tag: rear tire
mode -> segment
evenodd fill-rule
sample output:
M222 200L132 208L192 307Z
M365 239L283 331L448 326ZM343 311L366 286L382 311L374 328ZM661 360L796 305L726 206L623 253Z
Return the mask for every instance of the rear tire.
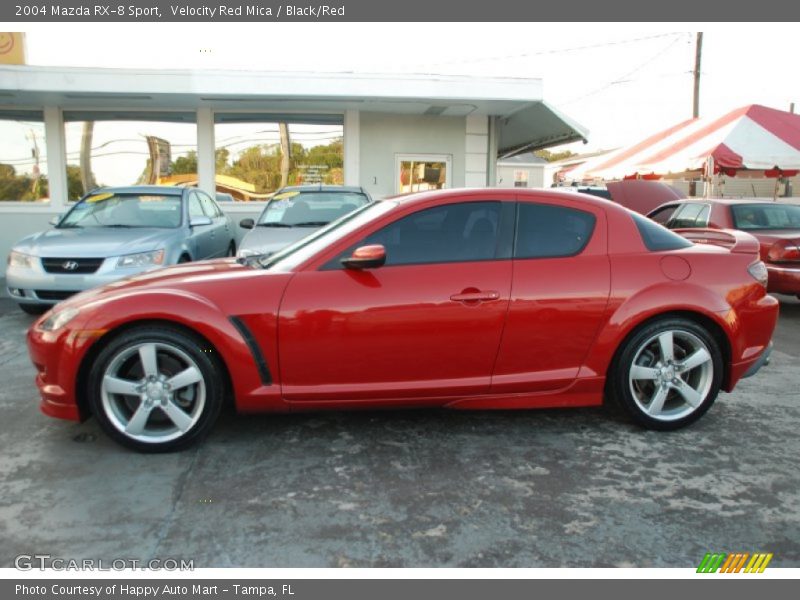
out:
M695 422L712 406L720 390L723 371L722 353L716 340L706 329L691 320L680 318L662 318L649 323L637 330L624 341L613 362L609 374L609 392L634 421L647 428L658 430L675 430Z
M47 305L29 304L19 304L19 308L24 312L29 315L38 316L43 314L52 307Z
M106 433L123 446L142 452L166 452L186 448L208 434L218 417L225 397L224 371L215 353L202 339L177 328L153 325L126 331L112 340L100 351L91 368L88 379L88 393L91 410Z

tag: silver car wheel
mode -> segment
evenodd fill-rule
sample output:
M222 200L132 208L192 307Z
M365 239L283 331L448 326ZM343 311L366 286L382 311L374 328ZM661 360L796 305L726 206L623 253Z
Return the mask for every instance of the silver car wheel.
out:
M636 350L629 372L628 382L635 404L644 414L658 421L673 421L686 417L698 409L709 396L714 378L714 365L710 349L699 337L690 332L676 329L663 331L647 339Z
M101 386L101 400L104 411L112 425L128 438L145 443L164 443L179 438L191 430L201 417L206 400L206 385L198 364L187 354L175 346L161 342L149 342L128 346L117 353L109 363L104 373Z

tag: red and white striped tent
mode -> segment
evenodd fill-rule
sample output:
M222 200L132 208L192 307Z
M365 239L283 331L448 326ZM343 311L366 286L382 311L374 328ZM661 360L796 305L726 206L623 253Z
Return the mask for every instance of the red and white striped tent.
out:
M575 181L602 180L679 178L716 175L749 175L775 177L796 175L800 167L800 115L757 105L751 105L731 111L722 117L690 119L651 136L638 143L589 160L570 172L567 177Z

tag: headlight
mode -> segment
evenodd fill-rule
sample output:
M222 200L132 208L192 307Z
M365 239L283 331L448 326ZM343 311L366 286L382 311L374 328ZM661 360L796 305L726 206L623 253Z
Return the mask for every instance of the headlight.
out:
M252 256L256 256L262 254L262 253L252 249L246 248L242 248L237 251L237 258L247 258Z
M160 265L164 263L165 251L162 249L155 251L133 254L120 257L117 264L117 268L142 267Z
M69 308L50 313L49 317L42 322L39 327L45 331L55 331L62 328L79 314L79 309L75 308Z
M16 251L11 251L8 257L8 266L13 267L34 268L36 260L36 257Z

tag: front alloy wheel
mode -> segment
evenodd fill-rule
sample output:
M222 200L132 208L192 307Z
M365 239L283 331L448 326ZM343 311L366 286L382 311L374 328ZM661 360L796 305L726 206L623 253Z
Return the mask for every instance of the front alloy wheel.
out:
M219 364L203 342L180 330L162 327L154 327L126 332L113 340L101 351L90 373L90 398L94 414L108 434L122 444L140 451L151 452L173 450L186 446L208 432L219 413L223 395Z
M626 341L610 375L612 392L631 416L639 423L649 428L665 430L683 427L700 418L712 405L720 389L722 376L722 357L716 340L702 327L691 321L683 319L664 319L652 323L637 332Z

